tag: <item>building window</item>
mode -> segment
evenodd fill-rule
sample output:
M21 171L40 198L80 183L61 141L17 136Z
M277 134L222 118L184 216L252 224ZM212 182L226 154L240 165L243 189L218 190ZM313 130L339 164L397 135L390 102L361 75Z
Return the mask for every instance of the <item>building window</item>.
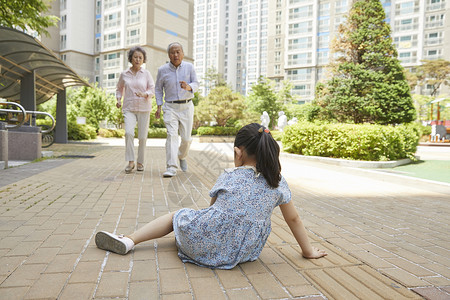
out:
M444 26L444 14L439 14L435 15L428 16L427 15L425 24L426 28L431 28L440 27Z
M281 52L279 51L275 51L275 62L280 62L281 60Z
M280 11L276 11L276 22L279 23L281 22L282 18L282 12Z
M104 0L104 8L107 9L115 7L119 7L121 4L121 0Z
M330 19L328 18L324 19L318 21L319 26L318 31L321 32L328 32L331 30L329 29Z
M402 64L416 63L417 61L417 52L415 51L411 52L400 52L399 55L399 59Z
M444 9L445 9L445 0L427 0L427 6L426 10L429 11Z
M326 16L330 15L330 3L324 3L319 5L319 15L322 16Z
M104 19L104 29L113 28L120 26L121 22L120 23L121 14L120 12L116 12L105 16Z
M120 67L120 52L115 52L117 53L112 53L104 55L103 58L103 67L104 69L111 68L116 68Z
M107 48L120 46L120 32L115 32L117 33L106 34L104 37L104 42L103 44L104 48Z
M348 0L340 0L335 2L335 13L338 14L347 12L348 8Z
M426 53L426 59L428 59L432 60L441 58L442 50L440 49L434 49L432 50L428 50Z
M111 88L116 86L118 80L120 75L119 73L109 73L103 75L103 87L107 88Z
M318 63L321 64L326 64L328 63L328 59L329 53L328 51L319 51L317 54Z
M66 46L67 36L65 35L61 35L60 38L60 48L61 50L66 48L67 44Z
M417 1L410 1L402 3L396 4L396 15L404 15L413 13L417 13L419 10L419 0L415 0Z
M311 80L312 69L310 68L301 68L303 69L299 69L289 70L287 72L287 76L288 80L293 81L307 81Z
M128 25L138 23L141 21L141 8L139 7L135 7L130 9L129 9L127 13L127 23Z
M67 58L66 54L62 54L61 53L60 58L63 62L66 62Z
M406 19L400 20L395 21L395 27L394 27L396 32L403 31L417 30L418 28L418 18L410 18Z
M275 65L274 68L274 74L276 75L280 75L281 73L281 66L279 65Z
M101 13L101 0L97 0L96 3L96 15L100 15Z
M311 5L307 5L309 6L304 6L296 8L290 9L289 10L289 19L292 20L297 20L301 18L310 17L312 17L313 11L313 6Z
M100 40L100 38L96 38L95 41L95 50L96 52L100 52L100 43L101 45Z
M309 52L305 53L303 53L288 55L288 65L294 65L311 64L312 62L312 58L311 60L312 54Z
M309 84L305 84L303 85L295 85L293 89L292 90L292 94L294 95L305 96L309 96L311 93L311 85Z
M100 71L100 57L96 57L95 60L95 71Z
M312 21L304 21L306 22L302 22L293 24L289 24L289 34L296 35L294 34L311 33L313 28L312 25Z
M318 48L328 48L329 46L330 39L328 38L330 37L329 34L325 34L318 37Z
M61 11L67 9L67 0L60 0L60 9Z
M132 29L127 31L127 43L128 45L135 44L139 44L140 42L140 29Z
M417 35L404 35L406 36L395 37L394 39L394 43L397 47L398 48L403 48L403 49L407 48L416 47L418 43L417 39Z
M281 38L275 38L275 48L281 48Z
M67 15L63 15L62 17L61 15L60 24L60 28L61 30L66 29L67 25Z
M312 46L312 37L302 37L304 38L290 39L288 42L288 50L289 50L310 49Z
M281 25L277 24L279 25L276 25L276 35L281 35Z

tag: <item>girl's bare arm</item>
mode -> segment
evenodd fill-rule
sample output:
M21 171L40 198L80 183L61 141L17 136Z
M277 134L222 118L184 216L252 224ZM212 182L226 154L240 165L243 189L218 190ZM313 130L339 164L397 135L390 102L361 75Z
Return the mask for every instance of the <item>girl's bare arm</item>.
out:
M328 255L325 251L312 246L309 241L306 230L302 222L292 201L288 202L288 203L280 205L281 210L284 218L294 236L302 250L303 257L311 259L314 258L318 258Z

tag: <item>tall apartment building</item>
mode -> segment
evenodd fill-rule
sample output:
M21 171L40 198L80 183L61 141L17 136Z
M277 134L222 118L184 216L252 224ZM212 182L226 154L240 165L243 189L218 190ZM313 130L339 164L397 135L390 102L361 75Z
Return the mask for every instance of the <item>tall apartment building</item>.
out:
M195 6L194 47L194 62L199 78L204 78L209 68L213 68L224 76L225 80L238 92L245 94L256 81L260 75L266 76L267 68L267 51L268 5L269 0L196 0ZM202 91L205 96L209 91L209 82L203 82Z
M185 60L193 62L193 27L194 5L193 0L58 0L52 3L52 14L60 17L59 28L50 28L50 37L42 37L43 42L80 75L88 78L92 82L97 82L110 93L114 93L120 73L129 66L127 52L132 46L141 45L147 52L147 62L144 67L148 69L156 81L157 68L168 61L167 46L172 42L179 42L183 45Z
M294 86L292 93L297 95L301 104L313 100L315 86L325 73L325 69L330 59L330 51L329 44L332 40L339 24L345 21L346 15L351 7L352 0L196 0L195 29L195 65L200 75L212 66L221 72L236 91L246 94L260 75L266 76L279 83L284 80L289 80ZM397 47L400 61L404 67L413 70L420 65L423 59L450 59L450 5L444 0L380 0L386 12L386 21L390 24L394 43ZM209 9L216 6L225 6L225 15L218 13L221 18L214 18ZM206 40L206 35L211 36L216 34L222 38L216 42ZM426 88L417 88L416 92L426 94L430 92ZM220 45L224 50L223 54L217 48L204 46ZM215 55L215 60L204 60L211 55ZM212 22L215 26L205 27Z

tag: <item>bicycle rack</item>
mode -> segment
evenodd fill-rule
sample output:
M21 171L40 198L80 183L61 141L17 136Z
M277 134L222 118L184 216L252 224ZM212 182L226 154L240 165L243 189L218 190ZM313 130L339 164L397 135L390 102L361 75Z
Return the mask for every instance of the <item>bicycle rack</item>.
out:
M5 114L22 114L22 119L18 118L15 121L18 123L14 125L6 124L6 130L12 129L19 128L24 125L27 119L27 114L31 116L29 122L31 126L32 122L33 124L32 119L36 117L36 115L44 115L50 118L53 124L50 127L45 125L41 126L42 141L45 142L42 147L44 148L48 147L53 144L54 140L53 136L51 133L55 127L56 123L54 117L50 114L46 112L36 111L26 111L20 104L13 102L0 102L0 105L9 106L15 106L20 110L14 109L4 108L0 108L0 115ZM6 149L5 168L8 168L8 155ZM8 147L7 141L5 146Z

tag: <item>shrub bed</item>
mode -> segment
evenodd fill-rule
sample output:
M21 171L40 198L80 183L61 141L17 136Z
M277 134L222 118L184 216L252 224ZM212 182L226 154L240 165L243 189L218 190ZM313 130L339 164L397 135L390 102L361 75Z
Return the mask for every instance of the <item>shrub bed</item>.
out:
M165 138L167 137L167 133L166 128L149 128L148 134L148 138ZM137 137L137 134L136 135Z
M201 136L206 135L217 135L228 136L232 136L236 135L240 128L234 127L224 127L214 126L212 127L199 127L197 130L197 135Z
M86 124L80 125L82 124L78 124L74 121L69 121L68 124L68 139L71 140L85 140L94 139L98 136L97 135L96 129L92 126Z
M350 124L319 124L307 122L301 122L285 128L282 139L283 149L286 152L311 156L316 156L369 161L383 161L396 160L406 158L414 159L414 155L421 135L420 124L410 124L394 126L388 126L365 124L360 125Z
M115 137L120 138L124 136L125 134L125 130L123 129L110 129L100 128L98 132L98 135L102 137L109 138Z

